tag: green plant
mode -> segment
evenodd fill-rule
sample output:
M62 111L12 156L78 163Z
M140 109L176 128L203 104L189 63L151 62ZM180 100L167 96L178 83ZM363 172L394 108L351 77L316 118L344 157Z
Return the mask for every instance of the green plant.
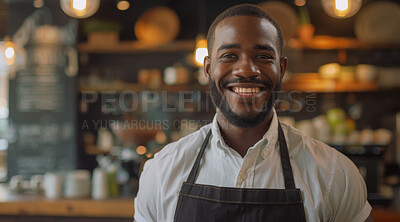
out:
M113 20L93 19L84 23L84 31L87 35L88 34L95 32L99 32L110 31L120 32L122 29L122 25L117 22L118 21Z

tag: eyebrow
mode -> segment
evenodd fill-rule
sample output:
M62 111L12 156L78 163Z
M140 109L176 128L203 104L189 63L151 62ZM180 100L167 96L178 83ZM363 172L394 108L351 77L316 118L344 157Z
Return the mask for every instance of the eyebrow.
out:
M238 44L227 44L220 46L217 51L218 52L225 49L237 48L238 50L240 47L240 45Z
M272 46L268 45L264 45L256 44L254 45L254 49L258 49L270 51L273 53L274 53L274 55L276 54L275 50Z
M266 50L271 52L275 54L274 55L276 54L275 50L272 46L268 45L265 45L255 44L253 48L256 49ZM227 44L220 46L217 51L218 52L225 49L230 49L235 48L240 49L240 45L238 44Z

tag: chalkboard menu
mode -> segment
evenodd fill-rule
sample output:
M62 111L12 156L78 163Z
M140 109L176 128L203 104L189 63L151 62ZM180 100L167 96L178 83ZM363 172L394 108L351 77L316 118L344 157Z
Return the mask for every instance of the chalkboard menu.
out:
M28 176L54 170L67 170L75 167L76 156L75 115L76 111L75 106L75 82L74 78L68 77L61 72L44 75L33 72L19 72L14 80L10 81L10 131L14 131L10 139L10 144L8 152L8 175L10 176L18 174Z
M76 124L76 82L77 62L76 51L74 47L76 32L76 21L72 20L62 25L54 24L54 20L50 22L44 18L63 16L68 17L59 11L41 9L32 12L25 17L25 21L19 24L19 28L13 36L14 41L24 46L26 53L26 67L18 71L11 77L9 87L9 108L10 112L9 119L9 146L7 154L8 179L14 175L21 175L26 178L36 174L42 174L49 171L61 171L74 169L77 165ZM17 11L19 9L11 6L11 10ZM48 16L51 11L52 15Z

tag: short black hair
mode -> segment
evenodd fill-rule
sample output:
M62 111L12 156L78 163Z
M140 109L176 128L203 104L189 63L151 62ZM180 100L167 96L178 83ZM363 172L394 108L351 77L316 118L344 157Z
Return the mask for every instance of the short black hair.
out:
M208 53L211 55L211 53L214 41L214 35L216 26L223 20L226 18L238 16L252 16L260 18L264 18L274 25L277 31L278 35L278 40L279 54L282 55L283 41L283 37L281 29L278 23L273 19L271 15L261 8L255 5L249 4L238 4L227 9L217 16L211 25L208 31L207 38Z

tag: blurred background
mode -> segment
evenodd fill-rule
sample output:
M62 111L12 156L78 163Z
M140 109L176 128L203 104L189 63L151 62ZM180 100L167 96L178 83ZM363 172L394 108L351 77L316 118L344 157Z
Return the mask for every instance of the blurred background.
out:
M133 200L138 188L138 181L143 164L167 144L193 132L212 121L215 111L208 93L208 83L203 74L202 61L207 52L205 39L209 26L217 15L227 8L240 3L256 4L268 11L281 25L285 39L284 54L290 61L275 108L281 121L292 125L308 135L324 142L348 156L355 163L366 182L369 202L373 204L375 221L400 221L400 199L400 0L307 0L258 1L160 0L2 0L0 4L0 179L0 221L131 221L134 211Z

